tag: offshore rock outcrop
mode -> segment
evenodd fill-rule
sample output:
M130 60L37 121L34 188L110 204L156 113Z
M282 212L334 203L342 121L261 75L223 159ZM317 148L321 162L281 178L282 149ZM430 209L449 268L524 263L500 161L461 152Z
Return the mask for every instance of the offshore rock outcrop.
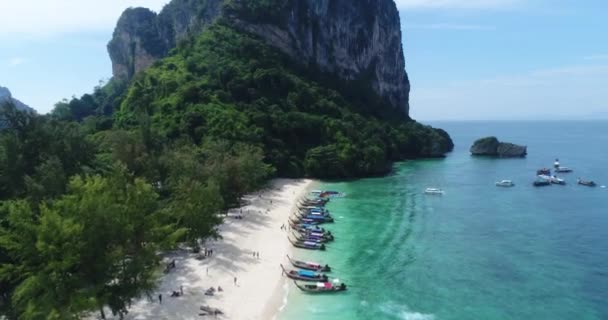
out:
M525 157L527 154L527 147L510 143L501 142L495 137L487 137L478 140L471 146L470 151L472 155L481 156L491 156L503 158Z
M301 63L316 66L322 71L334 74L345 80L362 81L369 84L378 95L407 115L409 111L409 94L410 86L406 71L401 41L401 31L399 13L393 0L227 0L173 0L158 14L144 8L128 9L121 16L108 47L115 77L129 79L162 58L186 36L200 32L207 26L220 18L242 30L255 34Z

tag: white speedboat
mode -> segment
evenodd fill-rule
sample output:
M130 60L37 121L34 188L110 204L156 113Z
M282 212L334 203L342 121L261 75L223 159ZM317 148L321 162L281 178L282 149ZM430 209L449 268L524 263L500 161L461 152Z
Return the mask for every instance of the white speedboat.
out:
M432 195L443 195L445 193L442 189L436 188L426 188L424 192L425 194Z
M553 184L557 184L564 185L566 184L564 179L559 178L556 176L542 175L538 175L539 178L544 180L549 181Z
M516 185L510 180L501 180L503 181L496 182L496 186L503 187L512 187Z
M567 167L563 167L561 166L554 169L555 172L564 173L568 173L573 171L573 170Z

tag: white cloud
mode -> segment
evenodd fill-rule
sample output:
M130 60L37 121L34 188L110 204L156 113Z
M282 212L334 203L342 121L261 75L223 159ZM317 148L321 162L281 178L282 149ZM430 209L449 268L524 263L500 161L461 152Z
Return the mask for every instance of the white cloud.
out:
M439 30L495 30L495 27L491 26L478 25L466 24L439 23L435 23L433 24L407 24L403 26L405 30L412 29L418 29Z
M8 65L11 67L15 67L20 65L26 62L26 61L24 58L20 57L15 57L8 60Z
M399 8L412 9L493 9L508 8L522 1L520 0L395 0L395 2Z
M423 88L415 87L416 79L412 76L411 109L413 118L424 120L480 120L491 119L500 120L523 119L584 119L593 118L592 114L599 114L597 110L604 110L604 117L608 116L608 92L604 88L608 80L608 64L598 64L594 65L577 65L530 71L525 73L501 76L485 79L466 81Z
M158 12L169 0L39 0L0 0L0 9L2 16L0 23L0 30L2 30L2 36L44 36L70 32L112 30L118 18L125 8L141 6L146 7Z

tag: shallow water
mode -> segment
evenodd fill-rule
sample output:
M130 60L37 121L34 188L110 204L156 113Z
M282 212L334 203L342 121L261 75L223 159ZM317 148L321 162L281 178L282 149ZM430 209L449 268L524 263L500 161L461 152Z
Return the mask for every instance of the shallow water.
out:
M278 320L326 319L608 319L608 204L608 189L583 187L575 184L578 176L608 185L608 172L603 167L608 164L608 122L471 122L465 123L448 122L433 124L448 130L456 144L456 150L445 159L412 161L396 165L392 176L339 183L323 183L321 188L339 190L348 193L346 198L332 200L328 207L338 222L328 226L338 238L324 253L298 250L297 258L310 259L329 264L336 270L331 274L350 285L347 293L322 296L304 295L291 285L287 307L278 316ZM468 149L474 139L494 134L501 140L528 145L529 156L524 159L488 159L470 157ZM568 185L537 188L531 186L536 169L551 166L557 156L563 165L573 168L575 173L562 174ZM429 186L444 188L445 196L427 196L421 192ZM517 185L513 188L498 188L493 184L500 179L512 179Z

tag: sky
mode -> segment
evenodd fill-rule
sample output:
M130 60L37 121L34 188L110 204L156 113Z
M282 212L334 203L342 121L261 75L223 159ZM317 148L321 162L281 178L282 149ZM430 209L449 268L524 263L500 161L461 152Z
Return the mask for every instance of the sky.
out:
M509 120L608 119L608 0L395 0L400 11L406 67L411 83L411 116L419 120ZM0 0L0 86L8 87L14 96L43 113L51 111L55 102L92 91L95 86L111 77L111 63L105 48L120 14L126 7L145 6L158 12L168 0Z

